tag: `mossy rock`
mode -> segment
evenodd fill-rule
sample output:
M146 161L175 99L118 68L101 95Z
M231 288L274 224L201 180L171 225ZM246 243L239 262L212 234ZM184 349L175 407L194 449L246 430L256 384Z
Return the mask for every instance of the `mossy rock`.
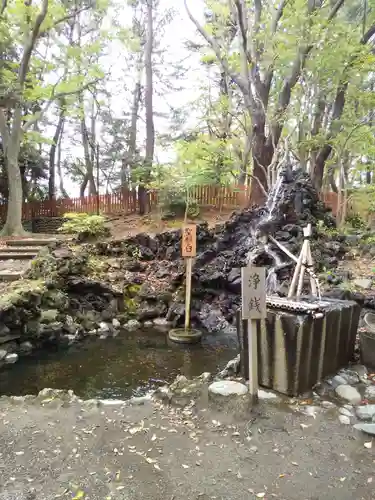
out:
M43 280L22 280L21 282L16 282L8 288L8 292L0 296L0 311L12 306L21 306L25 303L30 306L34 305L39 306L41 302L41 298L46 289L45 284Z
M129 298L134 298L139 294L142 285L134 283L127 283L129 284L125 284L123 290L124 297Z
M69 306L69 299L67 295L61 290L57 289L49 289L43 294L42 301L42 307L46 309L58 309L59 311L67 309Z
M59 313L57 309L46 309L48 310L43 310L41 313L41 317L40 319L41 323L45 324L49 324L55 322L57 319L58 313Z

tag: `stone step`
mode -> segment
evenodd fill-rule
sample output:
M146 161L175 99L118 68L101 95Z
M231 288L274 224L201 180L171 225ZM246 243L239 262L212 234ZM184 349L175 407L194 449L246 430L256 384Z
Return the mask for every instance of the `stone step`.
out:
M6 282L10 282L15 281L19 279L23 276L23 271L10 271L2 270L4 271L0 271L0 281Z
M6 242L6 246L9 247L22 247L26 246L33 247L42 246L46 246L52 243L59 241L55 238L24 238L22 239L17 239L7 240Z
M40 246L30 246L26 247L20 246L9 246L2 248L0 251L7 253L33 253L37 253L43 248Z
M39 253L34 251L32 252L25 251L21 252L18 252L8 253L5 251L0 251L0 261L3 260L30 260L34 258L34 257Z

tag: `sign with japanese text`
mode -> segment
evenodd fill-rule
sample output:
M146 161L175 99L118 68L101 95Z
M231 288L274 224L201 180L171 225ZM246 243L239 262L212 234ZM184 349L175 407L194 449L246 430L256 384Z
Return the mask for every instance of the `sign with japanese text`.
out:
M251 320L256 319L264 319L266 316L266 290L265 283L266 279L264 267L257 267L250 266L241 268L242 280L242 318Z
M182 257L196 257L196 225L188 225L183 227L182 232Z

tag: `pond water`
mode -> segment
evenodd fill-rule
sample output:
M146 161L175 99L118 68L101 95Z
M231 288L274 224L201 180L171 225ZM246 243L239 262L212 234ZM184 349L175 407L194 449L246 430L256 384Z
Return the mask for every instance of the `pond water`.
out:
M170 341L165 333L149 330L134 333L124 332L113 338L91 340L71 346L69 349L39 352L32 356L20 359L18 363L0 371L0 395L18 395L35 394L43 388L72 389L78 396L86 398L117 398L121 399L142 394L154 386L153 378L171 382L179 373L191 378L207 371L215 373L238 354L234 338L229 343L221 342L219 338L205 337L201 344L189 346L176 344Z

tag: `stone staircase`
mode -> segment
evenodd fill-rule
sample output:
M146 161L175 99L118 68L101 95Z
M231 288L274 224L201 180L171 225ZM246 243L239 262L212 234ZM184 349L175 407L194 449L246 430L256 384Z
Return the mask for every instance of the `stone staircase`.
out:
M56 241L56 239L36 238L26 238L22 239L7 240L4 247L0 248L0 281L15 281L21 278L27 269L29 263L39 252L43 246L46 246Z

